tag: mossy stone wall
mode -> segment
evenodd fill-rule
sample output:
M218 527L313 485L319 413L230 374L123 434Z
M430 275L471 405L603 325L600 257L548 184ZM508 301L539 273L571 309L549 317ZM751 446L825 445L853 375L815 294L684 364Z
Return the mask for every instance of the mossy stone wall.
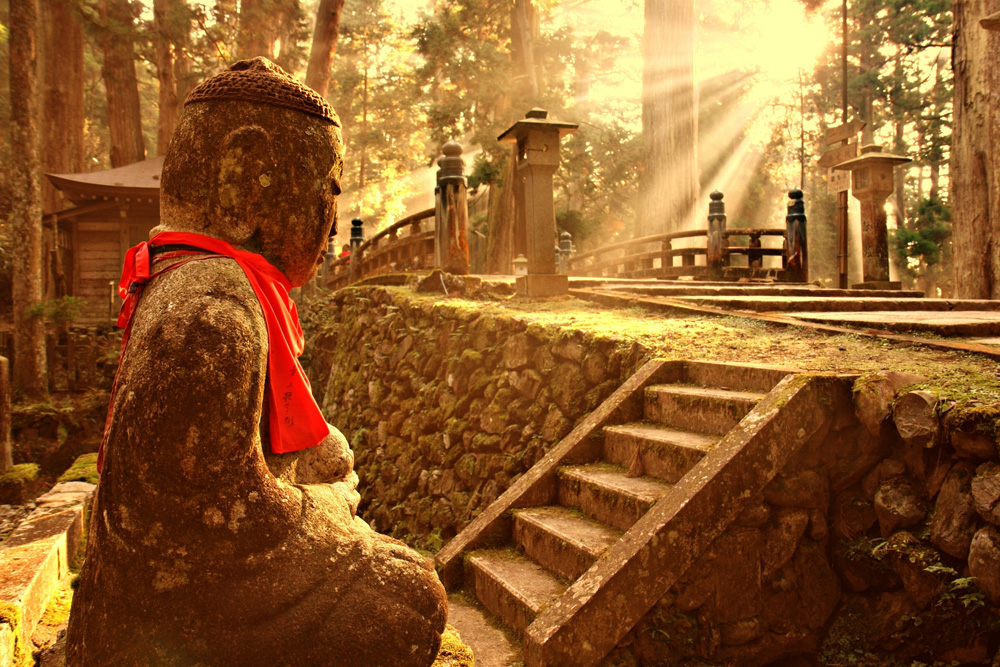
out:
M405 287L353 287L334 293L310 318L309 373L328 420L343 432L354 448L362 498L359 513L377 529L420 547L436 549L458 532L612 392L650 356L644 348L573 331L529 323L514 315L503 317L479 312L472 302L417 295Z

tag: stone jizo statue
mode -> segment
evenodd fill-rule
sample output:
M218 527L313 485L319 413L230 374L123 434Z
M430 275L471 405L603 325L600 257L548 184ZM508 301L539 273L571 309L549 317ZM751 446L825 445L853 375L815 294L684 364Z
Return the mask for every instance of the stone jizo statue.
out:
M448 610L444 590L426 560L401 543L376 533L355 514L359 498L352 453L344 437L321 416L295 357L301 350L301 332L287 289L307 282L320 264L335 223L343 154L339 120L324 100L263 58L240 62L192 91L165 160L161 185L161 223L150 242L130 251L123 276L125 343L101 456L102 476L91 519L88 554L73 602L68 633L68 665L85 667L166 665L427 666L435 659Z

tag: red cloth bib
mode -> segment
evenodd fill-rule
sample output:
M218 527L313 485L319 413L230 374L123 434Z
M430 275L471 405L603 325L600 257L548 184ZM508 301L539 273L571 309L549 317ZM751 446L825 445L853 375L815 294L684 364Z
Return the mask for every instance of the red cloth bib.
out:
M119 285L119 294L124 300L117 323L124 330L122 346L123 355L128 342L132 319L143 285L162 271L150 274L150 246L171 245L192 246L214 254L194 256L169 266L164 270L170 270L192 260L225 257L235 260L247 277L261 306L266 323L268 338L268 383L267 396L271 450L275 453L294 452L318 445L328 436L329 428L312 394L309 382L297 358L304 351L304 339L295 304L288 294L290 283L284 275L259 254L237 249L224 241L189 232L161 232L148 242L142 242L127 252ZM98 463L99 470L103 463L103 442ZM105 434L106 438L111 416L110 409Z

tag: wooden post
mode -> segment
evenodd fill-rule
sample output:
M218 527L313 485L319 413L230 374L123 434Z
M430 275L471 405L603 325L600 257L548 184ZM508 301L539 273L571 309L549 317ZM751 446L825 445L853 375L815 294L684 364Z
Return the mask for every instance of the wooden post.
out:
M790 200L787 207L785 245L783 264L786 271L785 280L789 282L808 282L808 255L805 210L802 191L794 188L788 195Z
M523 205L527 243L528 275L517 278L517 292L532 297L543 297L565 294L568 290L568 277L556 273L556 258L553 250L556 232L554 200L552 177L559 165L560 137L577 130L577 124L561 123L547 120L548 113L541 109L532 109L526 116L498 137L499 141L517 142L516 172L523 195Z
M436 203L435 222L435 267L456 275L466 275L469 271L468 227L467 181L464 175L465 162L461 155L463 150L461 145L453 140L442 146L443 157L438 159L437 186L435 190Z
M0 475L6 473L13 464L12 455L11 428L11 415L12 405L11 392L10 365L9 360L5 357L0 356Z
M713 280L720 280L723 276L723 269L728 254L724 234L726 227L727 217L725 211L724 194L718 191L710 193L706 254L706 262L709 268L709 277Z

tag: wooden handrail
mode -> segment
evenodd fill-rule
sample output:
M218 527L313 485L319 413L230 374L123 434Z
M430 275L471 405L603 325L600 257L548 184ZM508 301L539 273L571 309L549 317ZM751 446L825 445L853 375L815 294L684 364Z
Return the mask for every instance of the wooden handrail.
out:
M377 245L379 241L387 236L394 236L402 229L416 222L435 217L435 209L431 208L408 216L393 224L375 235L360 245L358 249L363 256L363 252L373 245Z

